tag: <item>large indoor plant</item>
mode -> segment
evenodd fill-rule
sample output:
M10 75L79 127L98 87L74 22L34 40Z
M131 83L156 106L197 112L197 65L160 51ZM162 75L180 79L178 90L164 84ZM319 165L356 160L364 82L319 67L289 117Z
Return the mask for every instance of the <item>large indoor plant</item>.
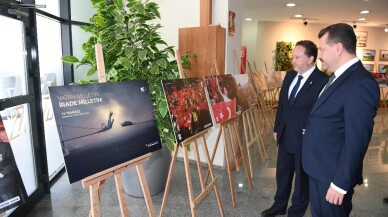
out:
M178 70L177 63L174 59L174 52L173 47L167 45L157 31L162 27L155 20L160 19L157 3L146 0L90 0L97 11L90 20L90 25L81 28L92 35L87 42L82 45L85 55L81 60L73 56L63 56L63 61L71 64L92 66L87 74L92 76L97 70L94 44L98 43L102 44L106 74L107 82L115 82L127 80L147 80L149 85L151 96L154 106L154 112L162 142L171 150L173 150L175 141L161 82L161 80L170 79L174 79L178 77ZM188 54L186 54L183 62L184 66L191 63L188 61ZM123 181L127 194L129 189L125 184L126 180ZM126 176L124 172L124 178L132 178L133 175ZM79 81L79 83L88 83L92 81ZM152 195L152 184L149 183L151 193ZM161 178L157 178L155 180L159 183ZM140 196L136 192L133 196ZM157 155L153 154L151 158ZM148 166L144 166L146 170ZM152 181L151 178L147 181Z

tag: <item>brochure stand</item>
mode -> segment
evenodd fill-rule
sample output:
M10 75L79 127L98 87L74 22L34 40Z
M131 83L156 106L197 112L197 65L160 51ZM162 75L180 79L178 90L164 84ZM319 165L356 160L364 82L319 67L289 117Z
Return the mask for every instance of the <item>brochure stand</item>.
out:
M124 190L122 181L122 177L121 172L131 167L136 166L136 168L148 211L150 217L154 217L155 213L147 183L142 165L143 161L149 160L151 153L148 153L144 155L131 160L113 167L97 173L86 178L82 180L82 185L84 188L89 187L90 193L91 208L90 212L89 217L100 217L100 208L99 204L102 192L105 182L105 180L113 176L115 177L116 188L118 196L121 213L122 217L129 217L128 208L126 203ZM102 48L101 44L96 44L95 48L99 81L101 83L106 82L105 71Z
M204 130L196 135L189 138L182 142L183 153L186 179L189 197L190 203L191 214L193 217L196 216L196 206L214 189L217 201L221 216L224 216L224 212L217 183L217 178L215 177L206 142L205 136L208 130ZM201 192L196 198L194 195L192 184L191 174L190 170L187 145L191 145L194 150L196 158L196 163L198 171L200 182L201 188ZM167 181L160 212L159 217L162 217L167 200L168 193L170 188L173 170L176 162L179 146L180 145L176 144L174 149L173 156L170 166ZM207 185L203 178L200 158L198 149L198 145L197 141L201 139L203 144L203 149L208 165L208 169L210 173L211 178L211 182ZM176 51L175 56L178 64L179 74L182 79L183 77L183 71L179 51Z
M220 124L220 129L218 133L216 141L215 146L212 153L211 162L213 162L220 139L222 133L224 144L224 149L226 161L226 169L228 174L229 180L230 190L232 199L232 203L233 207L236 207L236 202L235 198L233 178L232 174L233 168L240 172L240 163L242 162L244 166L245 171L247 178L248 185L250 190L252 189L251 179L248 167L246 161L241 142L240 136L238 132L238 123L240 120L241 116L237 116L221 123ZM227 133L230 139L231 145L231 149L233 153L233 162L230 162L229 148L227 144ZM206 175L205 182L206 184L209 174L209 169ZM235 137L237 140L237 145L235 142Z

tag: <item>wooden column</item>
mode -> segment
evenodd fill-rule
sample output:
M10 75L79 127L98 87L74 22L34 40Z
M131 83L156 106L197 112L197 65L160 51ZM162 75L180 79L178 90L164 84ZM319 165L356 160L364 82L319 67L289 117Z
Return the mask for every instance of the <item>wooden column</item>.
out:
M212 24L212 0L200 0L200 25L201 27L208 26L211 24Z

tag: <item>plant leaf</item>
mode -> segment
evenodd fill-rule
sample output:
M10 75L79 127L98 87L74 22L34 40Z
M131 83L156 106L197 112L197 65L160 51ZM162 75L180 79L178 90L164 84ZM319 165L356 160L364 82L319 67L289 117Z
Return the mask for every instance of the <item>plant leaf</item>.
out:
M61 60L69 64L73 64L79 62L78 58L77 58L73 56L64 56L60 59L63 59Z

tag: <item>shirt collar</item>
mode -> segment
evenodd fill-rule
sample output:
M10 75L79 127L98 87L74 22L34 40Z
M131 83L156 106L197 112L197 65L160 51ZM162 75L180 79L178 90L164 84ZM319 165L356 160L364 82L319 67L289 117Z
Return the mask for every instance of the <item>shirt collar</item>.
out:
M316 66L314 65L313 67L306 71L306 72L302 74L298 73L298 75L301 75L304 79L303 78L304 81L308 79L307 78L311 75L314 70L315 70Z
M333 81L335 80L347 70L348 68L360 60L358 59L360 58L356 57L352 59L345 63L345 64L341 66L334 72L335 78Z

